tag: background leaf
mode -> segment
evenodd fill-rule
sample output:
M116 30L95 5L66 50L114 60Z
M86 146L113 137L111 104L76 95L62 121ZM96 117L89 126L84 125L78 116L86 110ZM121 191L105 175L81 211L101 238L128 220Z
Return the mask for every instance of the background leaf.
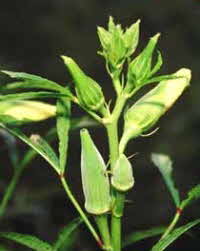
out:
M68 137L70 127L70 123L71 107L71 102L65 99L58 99L57 102L57 112L56 110L57 116L57 131L59 142L59 156L60 170L63 174L65 169L67 158L68 143L69 135Z
M21 82L16 82L8 84L3 87L3 89L8 90L10 90L20 88L24 88L31 89L35 88L44 89L61 92L63 92L69 95L69 96L73 96L71 92L70 92L68 88L63 87L55 82L39 76L22 72L3 71L2 72L8 75L12 78L21 79L25 81Z
M157 243L155 244L151 250L152 251L162 251L164 250L172 243L184 233L194 226L200 223L200 219L198 219L196 220L191 222L178 228L173 231L163 239L162 239Z
M33 99L42 98L54 98L58 97L65 96L65 94L50 92L26 92L22 93L10 94L4 95L0 95L0 101L4 101L19 100Z
M1 237L14 241L18 243L26 246L34 250L39 251L53 251L52 246L46 242L43 241L34 236L30 235L23 234L12 232L6 232L4 233L0 233L0 237Z
M189 205L195 201L200 198L200 184L197 185L191 189L188 193L188 197L184 200L181 203L180 208L182 209Z
M64 227L60 232L58 236L58 238L54 244L53 247L55 251L59 249L65 242L67 245L68 241L70 244L71 240L71 236L72 234L78 227L82 222L82 219L78 218L75 219Z
M168 155L160 154L153 153L151 156L151 158L153 162L158 168L162 176L169 191L171 195L176 206L177 207L179 207L180 203L180 199L179 192L175 187L174 181L172 177L172 162Z
M0 127L4 128L5 129L12 134L20 139L32 148L42 156L54 169L58 174L59 172L59 161L54 151L47 142L38 135L33 136L32 139L32 140L25 135L22 131L17 128L10 128L7 126L1 123L0 122Z
M124 247L125 247L134 243L141 240L152 237L162 234L165 231L166 227L160 226L158 227L154 227L147 230L137 231L132 233L127 236L122 245Z

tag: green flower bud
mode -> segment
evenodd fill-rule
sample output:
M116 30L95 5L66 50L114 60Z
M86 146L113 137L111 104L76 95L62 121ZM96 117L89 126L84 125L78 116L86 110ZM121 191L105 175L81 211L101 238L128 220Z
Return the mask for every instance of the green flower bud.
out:
M105 101L104 98L101 88L97 82L91 78L86 75L80 68L72 58L64 56L62 56L62 58L70 73L71 74L76 86L76 92L78 99L82 105L86 108L90 110L98 111L103 105Z
M137 22L133 24L128 28L126 30L123 36L123 38L125 45L127 49L127 57L130 57L134 52L138 44L139 38L139 30L140 20L137 20Z
M130 63L128 67L127 82L126 90L127 92L131 92L136 86L143 84L143 81L147 79L151 73L151 68L152 58L154 50L159 38L160 34L156 34L156 35L152 37L149 41L147 45L141 53Z
M35 121L35 122L47 119L56 115L56 106L45 103L36 101L23 101L19 100L21 101L8 101L0 102L0 115L10 116L15 119L19 121Z
M162 81L154 88L133 105L133 106L126 111L124 118L124 132L120 144L120 148L123 153L123 151L125 146L130 139L138 136L145 131L151 128L159 119L174 103L182 93L189 84L191 77L191 71L188 69L182 68L173 75L181 78L177 78L169 80Z
M112 186L117 190L124 192L129 190L133 187L134 183L134 179L132 171L132 167L130 162L127 157L123 154L120 154L120 155L112 171L112 175L111 182Z
M98 215L103 214L109 211L111 206L110 188L109 181L106 171L106 166L104 161L86 129L81 129L81 145L82 149L81 154L81 170L83 190L85 199L85 207L88 213Z

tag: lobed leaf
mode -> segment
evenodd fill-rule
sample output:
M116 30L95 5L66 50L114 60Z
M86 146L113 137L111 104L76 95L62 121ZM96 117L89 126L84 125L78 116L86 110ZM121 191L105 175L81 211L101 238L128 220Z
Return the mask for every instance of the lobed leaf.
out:
M0 237L5 238L9 240L11 240L23 245L32 249L36 251L53 251L52 246L48 243L32 235L23 234L12 232L1 232L0 235Z
M152 247L151 251L162 251L164 250L172 243L184 233L190 229L191 228L200 223L200 218L178 228L173 231L168 235L164 238L159 241Z
M172 170L173 172L172 166L172 162L168 155L160 154L153 153L151 156L151 158L153 162L158 168L162 176L169 191L171 195L176 206L177 207L179 207L180 203L180 200L179 191L176 189L174 181L172 177Z

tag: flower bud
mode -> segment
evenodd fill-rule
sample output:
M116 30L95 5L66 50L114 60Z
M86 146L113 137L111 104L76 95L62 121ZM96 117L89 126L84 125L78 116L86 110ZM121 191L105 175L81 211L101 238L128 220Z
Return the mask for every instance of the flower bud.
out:
M19 100L21 101L8 101L0 102L0 115L3 115L10 116L15 119L19 121L23 121L26 122L31 121L35 121L35 122L47 119L56 115L56 106L45 103L36 101L23 101Z
M76 87L76 92L78 99L82 105L86 108L90 110L98 111L103 105L105 101L104 98L101 88L97 82L91 78L86 75L80 68L72 58L64 56L62 56L64 62L68 68L68 69L74 80Z
M151 128L158 120L174 103L182 93L189 84L191 77L191 70L184 68L182 68L173 75L179 78L174 79L162 81L154 88L133 105L133 106L126 111L124 118L124 132L120 144L120 148L123 153L123 151L125 146L130 139L138 136L145 131Z
M147 45L141 53L130 63L128 67L127 82L126 90L127 92L131 92L136 86L141 85L142 85L144 80L148 79L148 78L151 73L152 56L159 38L160 34L157 34L151 38L150 39Z
M112 175L111 182L112 186L117 190L122 191L120 192L125 192L129 190L133 187L134 183L134 179L132 171L132 167L130 162L127 157L123 154L120 154L120 155L112 171Z
M106 171L106 166L104 161L86 129L82 129L81 132L81 168L82 182L83 190L85 198L85 207L88 213L98 215L103 214L109 211L111 206L110 189L109 180Z

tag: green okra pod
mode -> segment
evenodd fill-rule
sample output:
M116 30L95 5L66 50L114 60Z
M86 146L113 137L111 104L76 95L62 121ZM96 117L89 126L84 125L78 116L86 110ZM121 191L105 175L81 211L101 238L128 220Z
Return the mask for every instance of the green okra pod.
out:
M111 205L110 188L108 176L106 170L106 166L102 157L92 140L89 133L86 129L82 129L80 135L81 133L81 167L82 183L85 200L85 207L88 213L96 215L104 214L110 210Z
M131 164L127 157L123 154L121 154L116 162L116 163L112 171L111 183L113 187L117 190L122 191L120 192L125 192L129 190L133 187L134 183L134 179L133 175L132 168Z

